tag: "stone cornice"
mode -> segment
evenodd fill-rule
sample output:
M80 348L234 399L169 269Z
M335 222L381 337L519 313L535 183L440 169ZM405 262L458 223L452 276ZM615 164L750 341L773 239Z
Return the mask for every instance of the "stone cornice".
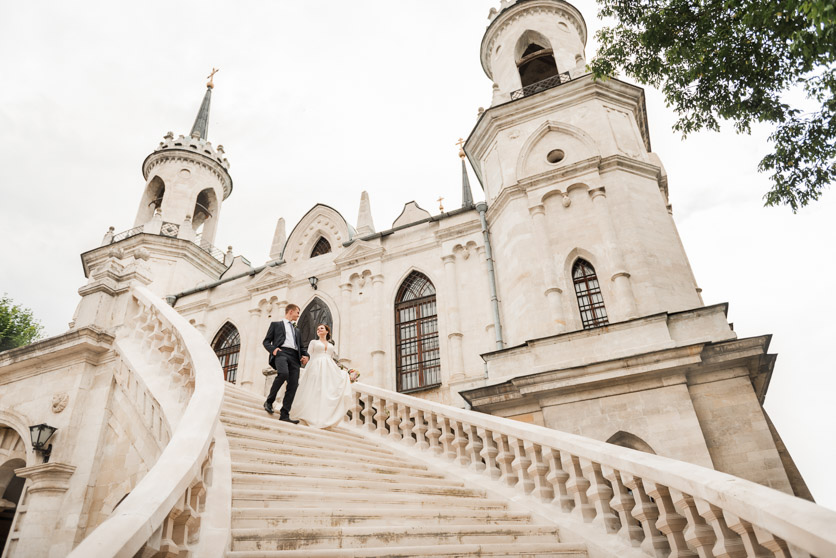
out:
M71 363L84 361L97 362L109 351L114 340L113 334L91 326L71 330L63 334L36 342L29 345L0 353L0 384L5 384L65 367Z
M15 469L15 474L20 477L28 479L30 482L28 490L28 494L40 492L49 492L62 493L68 491L70 484L70 477L74 474L76 467L71 465L55 462L51 462L23 468Z
M207 252L192 242L187 240L152 234L143 233L126 238L114 244L98 247L80 254L86 279L90 277L90 270L107 259L115 248L122 250L123 254L120 259L132 255L135 250L144 248L148 250L152 258L161 256L188 262L202 272L206 274L208 278L216 279L226 270L226 266L215 259Z

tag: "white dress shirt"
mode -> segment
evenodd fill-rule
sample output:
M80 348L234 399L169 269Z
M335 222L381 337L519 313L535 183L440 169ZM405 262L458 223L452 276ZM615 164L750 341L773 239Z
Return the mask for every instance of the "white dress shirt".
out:
M295 338L294 329L291 324L288 320L284 319L283 321L286 333L285 340L282 345L282 348L287 348L294 349L298 351L298 347L296 345Z

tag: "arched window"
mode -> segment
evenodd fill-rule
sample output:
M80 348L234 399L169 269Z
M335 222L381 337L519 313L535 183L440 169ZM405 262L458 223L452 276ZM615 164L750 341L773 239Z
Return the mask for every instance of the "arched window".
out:
M333 333L333 319L329 308L319 297L313 299L300 315L297 326L302 339L302 346L306 348L311 341L317 338L316 329L319 324L325 324L329 326Z
M218 357L224 373L224 380L235 384L236 379L240 350L240 336L238 331L232 323L227 322L221 329L216 336L212 344L212 348Z
M435 289L430 280L424 275L418 272L413 272L405 279L398 292L395 308L397 388L399 392L407 392L439 385L441 380L440 373L440 357Z
M310 257L312 258L321 255L326 254L331 252L331 246L327 239L321 236L316 243L311 253Z
M573 266L572 275L580 313L584 330L609 324L600 287L594 268L586 260L578 259Z
M526 87L558 74L558 70L554 58L552 49L540 45L533 42L527 47L518 63L518 70L520 75L522 86Z

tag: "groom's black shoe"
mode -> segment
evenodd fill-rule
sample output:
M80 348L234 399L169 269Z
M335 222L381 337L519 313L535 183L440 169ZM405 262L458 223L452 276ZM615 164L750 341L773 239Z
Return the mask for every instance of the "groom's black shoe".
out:
M279 420L284 422L288 422L293 424L297 424L301 421L292 419L288 416L280 416Z
M274 414L274 411L272 407L273 406L266 402L265 402L263 406L266 411L271 414Z

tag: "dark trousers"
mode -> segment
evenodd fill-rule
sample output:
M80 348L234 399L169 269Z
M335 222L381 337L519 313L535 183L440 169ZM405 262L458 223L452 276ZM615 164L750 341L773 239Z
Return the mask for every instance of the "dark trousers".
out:
M286 348L281 348L281 352L277 353L274 360L277 373L269 393L266 403L272 407L278 392L282 385L287 382L286 389L280 413L280 417L288 417L298 386L300 371L300 359L298 350Z

